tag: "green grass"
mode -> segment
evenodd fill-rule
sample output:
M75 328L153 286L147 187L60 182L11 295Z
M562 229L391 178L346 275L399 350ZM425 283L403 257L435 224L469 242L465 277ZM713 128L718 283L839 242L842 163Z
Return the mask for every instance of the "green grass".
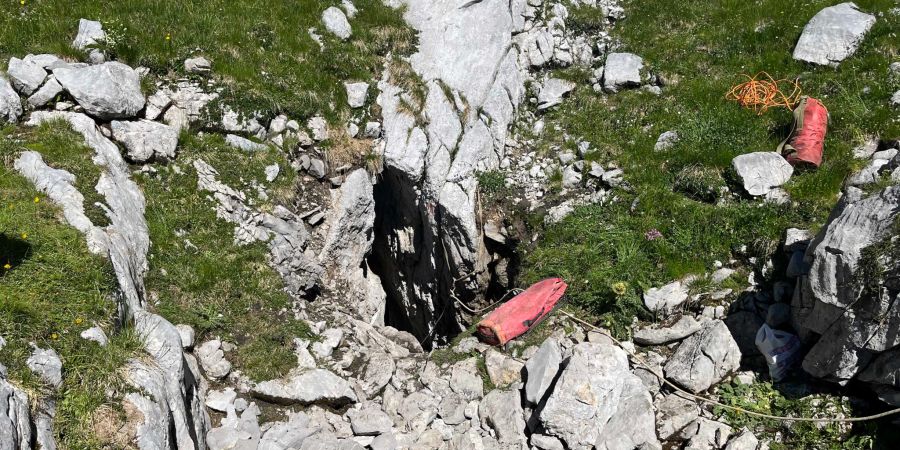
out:
M12 163L24 147L45 150L44 161L55 167L87 167L74 163L80 159L90 164L91 151L82 145L80 137L63 131L54 125L28 131L26 146L9 138L7 129L0 137L0 153L3 163L0 167L0 265L10 264L10 269L0 269L0 333L9 343L0 353L0 360L8 367L10 380L32 395L53 395L25 365L32 351L30 343L56 350L63 363L63 386L56 395L58 406L54 427L60 448L99 448L90 430L94 411L103 406L119 408L117 400L107 397L108 391L121 393L124 386L118 370L128 358L139 354L140 343L130 331L113 334L117 312L114 298L115 280L108 259L89 253L82 234L62 221L61 211L12 168ZM81 338L80 332L96 324L111 334L109 346L103 347ZM78 175L87 174L87 168Z
M143 186L147 200L147 217L152 243L150 262L151 270L146 279L146 288L160 299L156 310L173 323L187 323L194 327L201 341L218 335L239 345L237 354L228 356L236 367L255 380L269 379L283 375L297 364L293 350L293 337L310 337L310 331L304 321L294 320L289 296L284 292L282 278L267 264L268 246L263 241L241 247L233 244L234 225L216 217L213 201L207 198L210 193L198 191L196 173L190 162L201 157L219 171L221 181L254 197L257 192L249 186L254 179L271 191L269 201L258 200L256 206L261 210L270 210L274 203L288 204L294 183L294 173L281 153L275 150L245 153L226 145L220 136L197 137L184 134L182 140L178 162L180 174L171 166L160 167L157 174L140 176L137 181ZM271 187L265 181L264 166L278 162L282 172Z
M900 87L897 78L889 79L888 65L897 58L898 42L893 34L900 23L898 15L882 14L856 54L836 68L814 67L794 61L790 55L805 22L830 1L787 3L774 0L706 2L697 0L676 3L630 0L623 5L628 15L612 32L623 44L621 51L637 52L651 69L672 81L659 97L644 91L629 91L609 96L592 92L586 71L578 69L557 70L555 75L579 81L579 86L564 103L545 115L546 127L538 149L548 154L555 147L572 150L573 142L564 140L564 133L589 141L595 151L586 158L621 166L633 192L618 191L619 201L612 205L583 207L560 224L547 228L545 237L524 258L523 283L529 283L547 276L564 276L572 287L569 292L576 305L605 317L616 330L625 331L633 316L647 318L640 303L641 291L687 274L708 272L714 260L728 261L735 249L745 244L763 260L787 226L818 228L836 201L843 179L861 163L853 160L850 150L866 136L898 137L900 126L889 106L890 94ZM785 187L794 202L788 206L762 205L760 201L738 197L717 205L714 190L729 183L732 192L740 192L729 173L731 160L741 153L774 150L792 121L787 109L773 109L760 116L723 98L731 86L742 81L741 75L765 70L777 78L799 78L804 93L820 98L832 113L823 166L814 172L797 173ZM569 18L571 28L590 29L599 23L598 12L581 8ZM681 140L668 151L656 152L653 148L658 136L666 130L677 130ZM858 1L864 11L885 12L896 5L890 0ZM617 297L609 286L620 281L628 283L628 292ZM657 228L664 237L651 242L644 238L645 231Z
M213 73L225 83L227 100L241 103L244 111L260 110L264 115L282 111L295 118L305 118L321 112L335 118L335 109L343 109L346 102L343 80L371 80L373 74L380 72L383 57L389 52L404 53L412 49L414 34L402 21L401 12L384 6L380 0L358 0L354 2L359 12L350 22L354 33L348 41L341 41L331 36L320 23L321 12L328 7L341 4L339 0L323 1L312 0L259 2L218 0L185 0L176 2L157 0L107 1L26 0L23 5L17 0L1 0L0 5L0 58L45 52L75 57L81 56L69 46L77 31L79 17L102 21L111 38L106 48L112 56L132 65L149 67L155 75L183 74L182 60L198 54L208 57L213 62ZM306 31L315 26L325 42L323 51Z

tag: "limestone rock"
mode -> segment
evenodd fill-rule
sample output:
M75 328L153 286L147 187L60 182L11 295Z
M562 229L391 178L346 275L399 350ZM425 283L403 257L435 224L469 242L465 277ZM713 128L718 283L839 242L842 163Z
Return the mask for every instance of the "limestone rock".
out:
M232 134L228 134L225 138L225 143L233 147L244 151L253 152L264 151L270 147L265 144L259 143L243 137Z
M681 431L680 439L687 441L686 448L700 450L713 450L721 448L726 444L733 431L729 425L700 417L689 424Z
M682 281L675 281L658 288L651 288L646 291L643 296L643 300L646 307L651 311L665 315L670 314L678 309L688 298L688 293L687 288Z
M211 62L203 56L199 57L189 58L184 61L184 70L189 73L209 73L211 69Z
M876 20L875 16L860 11L855 3L847 2L821 9L809 22L805 27L798 41L793 53L793 58L799 60L821 65L836 65L851 55L856 51L865 35L874 24Z
M62 86L51 75L43 85L28 98L27 103L32 108L39 108L44 106L51 102L54 98L60 94L63 90Z
M494 386L499 387L505 387L521 380L521 374L524 363L491 348L485 354L485 363L489 378Z
M724 449L725 450L757 450L759 445L759 441L755 435L749 430L743 430L740 434L730 439Z
M102 328L96 326L85 330L80 333L80 336L84 339L98 343L101 346L106 346L108 343L108 339L105 333Z
M16 123L23 112L20 96L15 91L7 79L1 76L0 77L0 121L10 123Z
M126 154L133 162L144 163L151 161L169 161L174 160L179 136L177 130L167 125L147 120L137 121L112 121L110 125L114 139L124 145L126 149Z
M33 353L26 361L27 365L32 372L39 376L42 381L53 388L60 388L62 385L62 362L56 352L52 349L43 349L35 347Z
M692 392L697 393L704 391L721 380L730 372L735 370L739 367L741 356L740 350L725 323L720 320L712 320L705 323L701 330L687 338L678 348L674 354L664 367L666 377Z
M352 33L351 27L344 12L340 9L336 7L328 7L322 14L322 22L327 30L342 40L348 39Z
M252 390L252 394L262 399L282 404L325 404L339 406L357 402L357 396L346 381L327 369L312 369L310 370L295 370L283 379L265 381L257 384Z
M563 97L575 88L576 84L570 81L554 78L549 78L542 86L538 94L538 110L545 110L557 105L562 102Z
M358 436L376 436L389 431L393 426L393 421L381 409L376 406L368 406L360 410L352 410L348 411L347 415L350 420L351 426L354 434Z
M34 62L13 57L9 61L7 70L7 74L12 85L19 93L25 96L29 96L36 91L44 82L48 75L44 68Z
M677 132L669 130L663 133L659 136L654 148L655 151L663 151L667 150L672 147L679 142L679 136Z
M540 420L547 434L558 437L571 449L612 448L634 448L644 444L657 444L655 426L650 395L640 380L630 372L626 352L612 345L593 343L580 343L573 348L571 357L540 414Z
M492 428L501 444L522 444L526 443L524 414L520 402L520 396L517 390L494 390L487 394L479 405L479 416L483 422Z
M118 62L108 62L99 65L76 68L58 68L53 70L53 74L58 82L69 92L79 105L83 107L88 114L102 120L125 119L134 117L144 108L145 100L141 91L139 75L131 68Z
M562 360L561 350L558 341L552 338L548 338L540 347L536 353L526 362L525 367L527 375L527 379L524 390L526 400L534 404L538 404L543 398L559 371Z
M94 46L106 40L106 34L101 23L97 21L88 20L83 18L79 20L79 25L77 34L72 43L72 47L80 50L84 50L91 46Z
M232 365L225 357L222 348L222 343L218 338L202 343L196 350L196 354L204 371L209 377L219 379L223 378L231 372Z
M701 410L693 400L685 398L678 394L671 394L664 396L660 395L655 403L657 422L656 426L658 435L661 440L665 441L676 435L690 423L698 418Z
M611 53L607 56L604 68L603 81L603 88L608 92L614 93L624 89L638 87L642 84L641 72L644 66L642 58L636 55L629 53Z
M348 101L348 105L352 108L358 108L364 106L366 101L369 87L368 83L362 82L357 82L355 83L344 83Z
M668 327L659 326L651 327L646 327L636 330L633 337L634 342L641 345L661 345L680 340L700 330L702 325L690 315L684 315L675 323Z
M765 195L774 188L781 186L788 181L793 173L793 167L780 155L774 152L756 152L737 156L733 159L732 166L742 181L744 189L751 195L756 196Z

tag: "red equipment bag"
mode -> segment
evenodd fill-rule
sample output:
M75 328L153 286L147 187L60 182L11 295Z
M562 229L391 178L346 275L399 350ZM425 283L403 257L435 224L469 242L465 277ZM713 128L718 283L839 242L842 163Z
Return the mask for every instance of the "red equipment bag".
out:
M811 97L803 97L798 105L794 110L794 122L792 131L785 140L779 146L778 150L792 166L818 168L822 161L825 136L829 119L829 112L820 101Z
M533 285L496 309L478 323L476 333L481 340L490 345L501 345L524 334L543 319L557 306L566 290L567 284L560 278L551 278L539 282Z

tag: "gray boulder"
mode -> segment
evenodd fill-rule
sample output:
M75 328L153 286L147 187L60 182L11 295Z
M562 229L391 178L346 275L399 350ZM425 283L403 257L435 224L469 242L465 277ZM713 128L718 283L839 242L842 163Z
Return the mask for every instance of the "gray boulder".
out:
M756 196L766 195L774 188L781 186L788 181L793 173L793 168L780 154L773 152L755 152L736 156L732 162L732 166L742 181L744 189L751 195Z
M694 450L713 450L723 448L734 430L731 427L723 423L700 417L689 424L682 431L680 435L681 440L687 441L684 448Z
M350 420L351 427L354 435L361 436L376 436L389 431L394 425L389 416L376 406L371 405L359 410L351 410L347 412L347 416Z
M136 163L143 163L151 161L169 161L174 160L179 136L178 130L167 125L147 120L137 121L114 121L110 123L113 139L125 145L127 157Z
M656 427L659 438L664 441L668 440L680 432L690 423L698 418L700 414L700 408L692 399L688 399L676 393L668 395L659 395L654 405L656 412L657 423Z
M220 379L228 375L231 371L232 365L225 357L222 348L222 343L218 338L202 343L196 350L196 354L199 360L201 366L206 374L211 378ZM179 345L181 342L181 338L179 333L178 339Z
M675 145L680 139L678 133L670 130L663 133L659 136L654 148L655 151L663 151L667 150Z
M759 445L759 439L750 431L745 429L738 435L730 439L724 449L725 450L756 450Z
M821 9L809 22L805 27L798 41L793 53L793 58L798 60L821 65L836 65L855 52L865 35L869 31L876 21L875 16L860 11L855 3L848 2Z
M10 123L16 123L23 112L21 100L19 96L15 91L7 79L0 76L0 121Z
M678 348L674 354L664 367L666 377L692 392L697 393L704 391L713 385L721 381L726 375L739 367L741 356L740 350L725 323L720 320L713 320L705 323L701 330L687 338Z
M792 304L793 325L802 338L818 335L818 339L803 360L803 368L812 375L842 382L851 379L870 364L876 357L900 344L900 336L895 331L900 325L900 308L895 306L896 291L882 274L880 280L857 280L862 262L861 257L865 249L894 235L894 224L900 211L900 186L892 186L865 198L859 190L849 189L833 210L830 218L810 244L806 252L805 261L809 266L808 275L800 277L800 287L795 294ZM890 259L883 259L886 268L895 267Z
M200 74L209 73L211 70L211 62L207 58L203 57L196 57L192 58L189 58L184 61L184 70L189 73L196 73Z
M130 67L117 62L108 62L103 64L78 68L58 68L53 71L56 80L69 92L79 105L83 107L88 114L102 120L125 119L135 117L143 108L145 104L145 99L141 91L139 75Z
M690 315L684 315L675 323L668 327L662 326L650 326L638 329L634 332L633 339L635 343L642 345L658 345L667 344L684 338L693 334L701 329L701 324Z
M0 364L0 434L3 438L0 442L0 450L23 450L30 449L34 438L34 433L32 426L31 410L28 395L20 389L6 380L6 368Z
M79 20L79 25L77 34L72 43L72 47L80 50L84 50L91 46L96 45L106 40L106 34L103 29L102 23L98 21L87 20L83 18Z
M643 61L641 57L630 53L611 53L607 56L604 68L603 81L603 86L604 90L611 93L615 93L623 89L639 87L642 83L641 72L643 68Z
M626 352L612 345L586 342L575 346L568 364L560 376L555 388L540 413L539 417L546 434L558 437L571 449L589 449L634 448L645 444L658 445L651 396L639 378L630 372Z
M538 110L545 110L557 105L562 102L563 97L573 90L577 85L573 82L556 78L550 78L542 85L538 95Z
M478 414L482 421L493 429L500 443L510 445L522 444L526 443L524 414L521 405L519 392L515 390L494 390L487 394L479 405Z
M29 96L35 92L44 82L48 75L45 69L35 62L12 57L9 61L7 74L12 85L19 93L25 96Z
M30 107L35 108L39 108L47 104L63 91L62 86L51 75L43 85L28 98L27 102Z
M53 388L60 388L62 385L62 362L56 352L52 349L43 349L35 347L33 353L26 361L27 365L32 372L39 376L42 381Z
M645 305L650 311L661 314L666 315L670 314L678 309L688 298L688 289L682 281L675 281L658 288L649 288L643 295L643 300Z
M358 108L364 106L367 98L369 85L364 82L357 82L353 83L344 83L348 101L348 105L352 108Z
M322 14L322 22L327 30L342 40L348 39L352 34L352 30L345 14L342 10L336 7L328 7Z
M252 388L251 393L259 398L281 404L323 404L339 406L357 402L357 397L353 390L347 382L330 371L323 369L313 369L309 370L294 370L286 378L261 382Z
M562 360L561 350L558 342L553 338L548 338L539 348L537 352L526 362L525 367L527 375L527 379L524 390L526 400L533 404L538 404L543 398L559 371Z

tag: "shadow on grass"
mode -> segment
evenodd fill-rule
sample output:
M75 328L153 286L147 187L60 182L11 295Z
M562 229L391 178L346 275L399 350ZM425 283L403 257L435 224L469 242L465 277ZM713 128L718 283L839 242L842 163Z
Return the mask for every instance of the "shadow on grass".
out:
M3 269L0 272L0 278L4 277L9 271L14 270L25 260L31 255L31 246L27 241L9 236L4 233L0 233L0 265Z

